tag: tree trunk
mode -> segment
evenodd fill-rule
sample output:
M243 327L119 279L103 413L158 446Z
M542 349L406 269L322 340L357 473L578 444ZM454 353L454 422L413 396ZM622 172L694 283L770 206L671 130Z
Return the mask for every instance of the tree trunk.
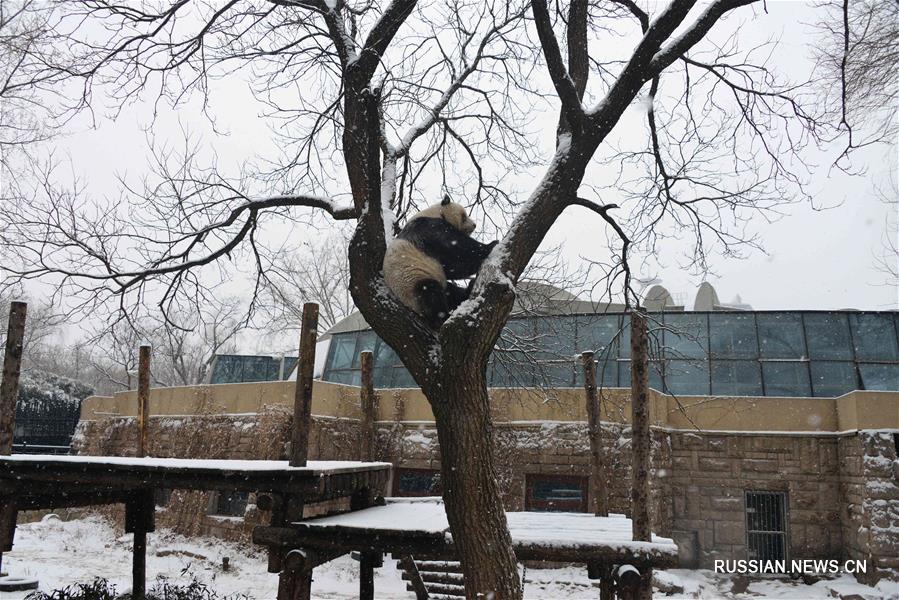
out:
M522 598L522 589L494 466L491 419L487 391L485 361L471 359L449 366L445 365L436 385L429 386L426 392L435 414L442 458L441 473L446 512L463 570L467 598L492 598L496 600L510 600Z

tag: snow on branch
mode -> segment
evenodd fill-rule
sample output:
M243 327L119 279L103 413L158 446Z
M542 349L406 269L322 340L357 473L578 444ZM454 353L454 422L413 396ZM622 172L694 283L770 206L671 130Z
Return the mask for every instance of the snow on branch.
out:
M650 63L649 69L651 73L658 74L676 60L682 56L706 36L709 31L726 12L758 1L760 0L719 0L708 7L705 11L690 28L664 48L658 51L653 57Z
M555 88L562 104L563 113L570 124L578 130L582 125L584 113L576 86L563 61L558 42L555 36L545 0L534 0L532 4L534 16L538 34L547 64L547 67Z

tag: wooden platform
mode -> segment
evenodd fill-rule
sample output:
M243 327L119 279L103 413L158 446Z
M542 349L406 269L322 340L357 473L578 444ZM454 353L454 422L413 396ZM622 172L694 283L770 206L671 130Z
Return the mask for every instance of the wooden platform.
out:
M18 509L47 508L112 503L141 492L146 493L158 489L173 489L266 492L276 494L301 495L306 503L315 502L348 496L363 488L379 490L386 485L391 467L390 463L370 463L350 461L309 461L306 467L290 467L287 461L223 460L36 455L0 456L0 506L13 500Z
M302 514L304 504L349 497L353 506L359 508L371 506L375 497L384 494L392 466L388 463L344 461L310 461L304 467L291 467L287 461L222 460L37 455L0 456L0 553L12 550L17 513L21 510L124 503L126 511L125 531L134 534L133 589L137 598L143 598L146 578L145 567L146 533L155 530L154 491L158 489L178 489L216 491L243 491L265 493L273 507L272 525L283 525L288 514ZM270 569L280 569L280 552L270 557Z
M455 560L456 556L443 505L438 502L408 502L403 499L389 499L387 504L339 515L300 521L285 527L257 527L254 532L254 542L284 549L304 548L406 554L429 560ZM581 513L525 512L509 512L506 517L518 560L590 563L594 562L669 567L677 565L677 547L671 539L653 536L653 542L636 542L631 539L631 520L623 516L598 517Z

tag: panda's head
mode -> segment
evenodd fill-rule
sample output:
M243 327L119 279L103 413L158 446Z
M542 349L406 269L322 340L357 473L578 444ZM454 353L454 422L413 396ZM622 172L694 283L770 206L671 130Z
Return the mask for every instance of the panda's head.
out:
M441 218L455 228L467 235L471 235L477 226L474 221L470 219L465 208L459 204L451 201L449 196L445 195L441 203L430 207L419 212L413 218Z

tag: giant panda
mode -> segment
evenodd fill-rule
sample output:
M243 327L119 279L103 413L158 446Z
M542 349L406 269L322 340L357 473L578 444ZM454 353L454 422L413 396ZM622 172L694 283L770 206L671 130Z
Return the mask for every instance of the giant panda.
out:
M383 270L387 286L401 302L424 318L432 328L438 329L456 307L468 297L469 289L458 286L447 280L473 277L498 241L483 244L470 237L475 228L464 207L451 201L447 194L440 204L433 205L413 215L393 241L388 245L383 262Z

